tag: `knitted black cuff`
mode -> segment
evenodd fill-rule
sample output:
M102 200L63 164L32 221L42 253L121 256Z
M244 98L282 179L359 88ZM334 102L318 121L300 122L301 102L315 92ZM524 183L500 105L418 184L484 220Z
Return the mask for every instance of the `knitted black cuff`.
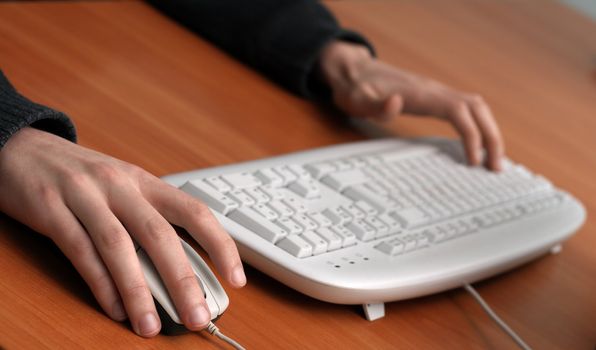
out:
M12 86L1 70L0 73L0 148L2 148L9 139L13 135L21 129L28 126L58 135L71 141L76 142L76 131L74 126L68 117L64 114L60 112L33 102L18 93Z
M267 74L273 77L284 86L304 97L316 100L329 100L331 95L329 89L318 76L318 63L321 52L328 43L337 40L341 40L361 44L369 49L374 56L375 52L372 46L364 37L357 33L349 30L343 29L329 10L320 3L313 1L297 1L292 5L286 6L283 10L276 12L274 17L270 18L261 29L261 34L257 40L258 57L256 66Z

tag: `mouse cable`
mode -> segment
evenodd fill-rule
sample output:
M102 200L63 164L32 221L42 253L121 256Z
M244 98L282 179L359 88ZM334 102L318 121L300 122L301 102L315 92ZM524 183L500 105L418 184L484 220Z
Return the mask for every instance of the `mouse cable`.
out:
M209 322L207 329L210 334L215 336L226 342L236 349L237 350L245 350L245 348L243 347L237 342L231 338L222 333L219 329L213 322Z
M469 284L465 284L463 287L466 291L470 293L473 297L484 310L493 321L512 338L521 349L526 350L531 350L531 348L523 341L521 337L516 334L492 309L484 300L476 290Z

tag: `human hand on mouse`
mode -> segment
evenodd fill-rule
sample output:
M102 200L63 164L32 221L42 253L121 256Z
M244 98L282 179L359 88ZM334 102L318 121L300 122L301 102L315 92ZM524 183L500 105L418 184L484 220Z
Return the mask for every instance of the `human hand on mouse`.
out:
M100 305L111 318L120 321L129 318L135 332L143 337L152 337L160 331L160 323L151 294L146 284L133 243L133 239L141 245L151 258L165 284L186 327L192 330L200 330L208 324L210 317L203 295L176 233L169 222L185 228L208 252L222 277L233 287L242 287L246 282L246 277L234 242L203 203L159 179L140 168L75 144L54 135L32 128L24 128L13 135L0 152L0 210L52 239L73 264L89 286Z
M403 112L421 115L432 115L449 121L462 137L469 163L477 166L482 159L481 149L486 148L488 168L497 171L501 169L501 162L504 156L504 144L500 131L488 105L480 96L459 91L433 80L422 77L382 62L373 57L365 46L335 40L324 48L319 59L319 67L324 81L330 86L335 104L348 115L387 121Z

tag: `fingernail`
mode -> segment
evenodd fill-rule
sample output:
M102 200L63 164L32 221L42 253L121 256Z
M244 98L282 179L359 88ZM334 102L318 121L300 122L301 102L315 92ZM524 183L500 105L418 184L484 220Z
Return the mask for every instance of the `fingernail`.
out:
M140 320L138 324L138 331L141 336L150 336L158 332L160 326L159 322L156 317L153 313L146 313Z
M234 269L232 273L232 281L236 286L241 287L245 285L246 283L246 278L242 265L237 265Z
M121 300L118 300L114 302L112 309L112 316L115 320L122 321L127 317L124 307Z
M206 307L202 306L196 306L190 313L189 322L191 326L196 327L204 327L210 320L210 314Z

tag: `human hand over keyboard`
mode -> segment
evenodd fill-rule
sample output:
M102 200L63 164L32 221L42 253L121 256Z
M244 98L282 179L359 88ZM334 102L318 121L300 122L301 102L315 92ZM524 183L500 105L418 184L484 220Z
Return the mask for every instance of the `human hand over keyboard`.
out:
M372 57L368 49L363 46L339 41L334 41L323 50L319 61L322 77L331 88L335 104L348 115L387 121L403 112L421 115L430 115L445 119L451 123L462 137L469 163L477 166L482 160L482 147L486 149L487 159L486 164L490 170L502 170L501 162L504 156L504 143L497 124L487 103L478 95L461 92L433 80L422 77L382 62Z
M160 331L160 323L151 294L146 284L133 243L133 239L140 244L152 259L166 285L185 326L193 331L204 328L211 319L202 293L176 233L169 222L185 228L205 248L223 278L233 287L241 287L247 282L235 244L203 203L135 166L80 146L48 133L30 128L24 128L10 138L0 153L0 210L52 239L73 264L89 286L100 305L111 318L121 321L129 317L135 333L150 338Z

